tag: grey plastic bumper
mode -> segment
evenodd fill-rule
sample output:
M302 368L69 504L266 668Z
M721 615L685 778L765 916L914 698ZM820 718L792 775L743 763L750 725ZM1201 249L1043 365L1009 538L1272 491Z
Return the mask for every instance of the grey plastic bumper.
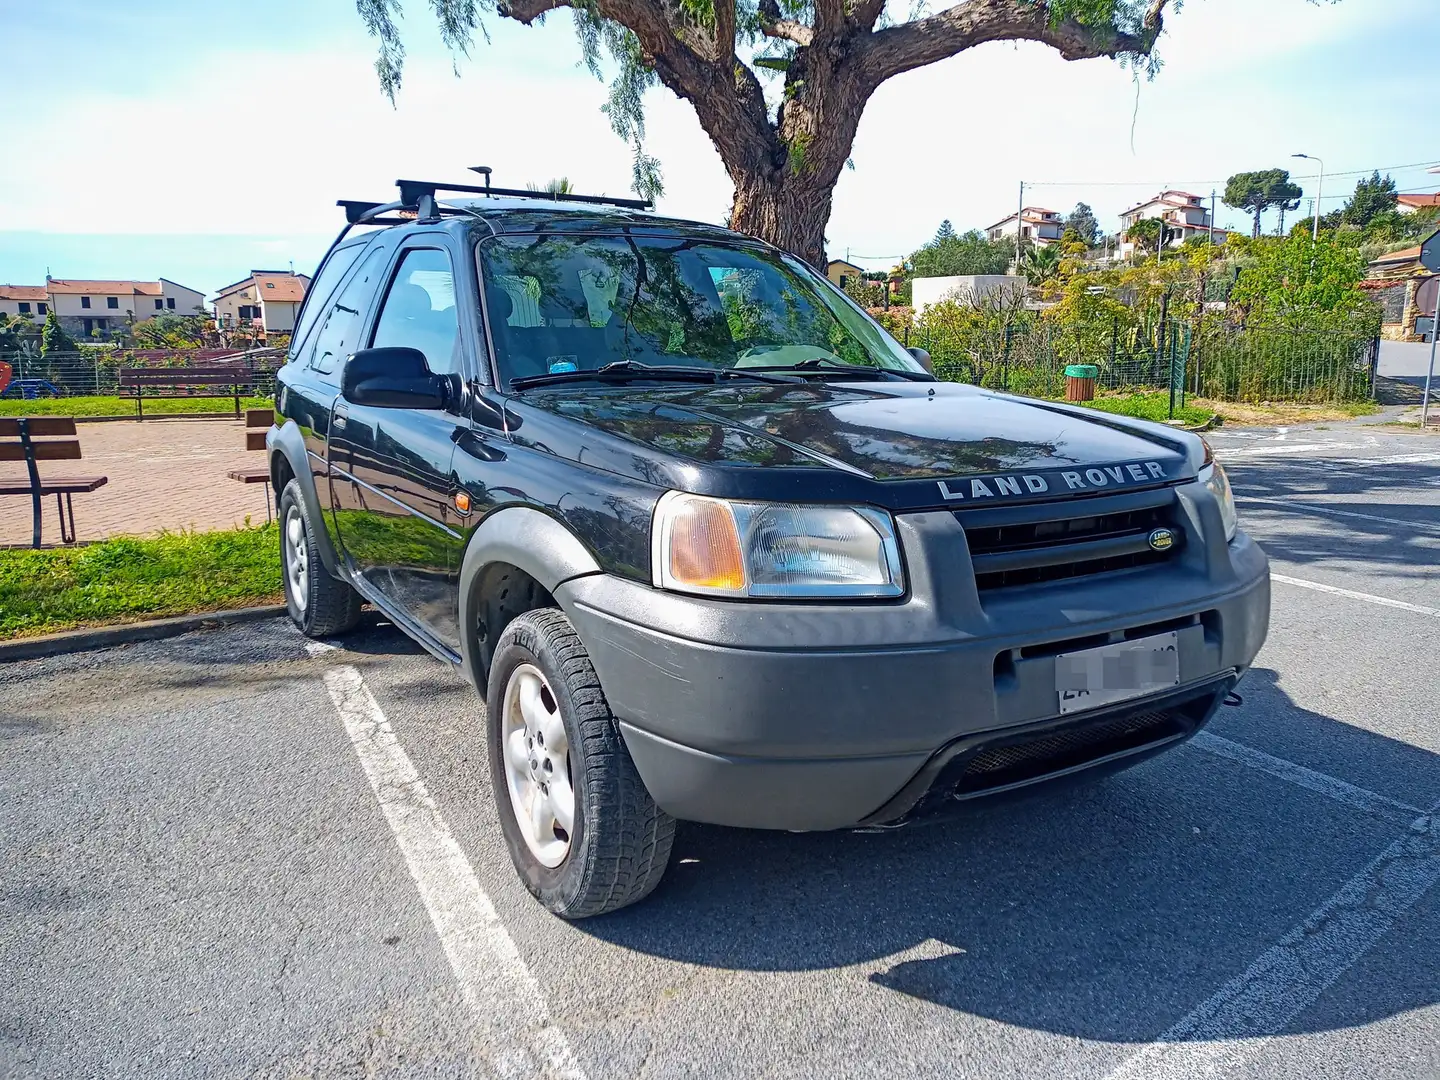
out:
M844 605L724 603L669 594L604 574L563 584L556 595L584 639L641 776L658 804L679 818L751 828L837 829L862 822L891 801L940 751L964 737L1038 724L1056 715L1054 654L1104 641L1107 634L1176 629L1182 685L1199 685L1245 672L1265 639L1269 614L1268 563L1245 534L1217 549L1198 544L1166 567L993 593L981 603L952 514L906 516L898 520L912 591L905 603Z

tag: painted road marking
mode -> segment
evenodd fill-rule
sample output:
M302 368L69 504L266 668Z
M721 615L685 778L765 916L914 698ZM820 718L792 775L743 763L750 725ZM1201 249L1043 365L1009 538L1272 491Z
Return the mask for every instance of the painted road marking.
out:
M1403 814L1407 819L1424 812L1418 808L1353 785L1334 777L1202 730L1191 739L1189 745L1258 770L1363 811L1386 815Z
M1258 1051L1370 950L1440 878L1440 821L1433 810L1412 822L1409 830L1243 972L1108 1075L1110 1080L1184 1080L1221 1075Z
M563 1032L552 1020L542 992L477 879L468 860L356 667L345 665L326 670L323 680L400 848L467 1003L488 1021L498 1020L523 1032L522 1045L497 1046L495 1064L506 1077L553 1077L559 1080L586 1080Z
M1290 577L1271 572L1271 580L1291 585L1412 612L1433 617L1440 617L1440 609L1414 604L1325 584Z
M1353 518L1440 533L1440 524L1397 519L1359 512L1339 510L1318 505L1295 502L1288 499L1243 495L1237 495L1237 501L1243 503L1247 502L1268 504L1332 516Z

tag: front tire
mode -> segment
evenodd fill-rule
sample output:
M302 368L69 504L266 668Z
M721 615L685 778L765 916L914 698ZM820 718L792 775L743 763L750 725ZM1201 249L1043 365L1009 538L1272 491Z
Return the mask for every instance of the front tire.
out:
M278 508L283 576L287 609L296 626L308 637L316 638L345 633L355 626L361 614L362 599L348 584L331 576L319 556L317 526L310 516L297 479L291 479L284 488Z
M488 681L487 730L492 783L503 833L517 871L531 893L555 915L575 920L609 912L644 899L659 883L667 866L674 835L675 820L655 805L635 768L585 648L567 617L556 609L541 609L520 615L508 625L498 641Z

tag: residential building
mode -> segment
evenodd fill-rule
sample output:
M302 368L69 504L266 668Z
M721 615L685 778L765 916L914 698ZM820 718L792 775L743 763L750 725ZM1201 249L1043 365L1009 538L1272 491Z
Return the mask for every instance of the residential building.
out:
M862 268L843 260L831 260L827 263L826 272L828 279L842 289L852 281L858 282L863 279L864 272Z
M992 241L1016 238L1017 227L1022 230L1021 237L1040 247L1060 242L1065 227L1063 217L1057 212L1039 207L1026 207L1018 214L1012 214L987 228L986 235Z
M217 295L213 305L217 327L222 330L233 329L241 325L254 325L267 333L290 332L294 328L299 309L310 283L310 277L285 271L252 270L247 278L222 288Z
M1384 255L1369 263L1366 280L1360 284L1382 307L1382 337L1393 340L1416 340L1418 317L1433 313L1434 294L1431 290L1435 278L1420 262L1421 246L1417 245Z
M1440 207L1440 193L1434 194L1402 194L1397 197L1397 211L1401 213L1413 213L1417 210Z
M1168 246L1177 247L1193 236L1210 237L1213 227L1212 217L1206 198L1183 191L1167 190L1146 201L1122 212L1120 257L1129 257L1135 246L1123 238L1130 228L1142 220L1159 219L1167 229L1166 237Z
M32 286L0 285L0 312L11 317L24 317L36 322L43 322L48 314L50 305L48 292L44 286Z
M50 303L62 325L71 335L86 339L96 336L105 337L118 328L162 314L193 315L204 311L204 294L164 278L154 281L65 279L47 278L46 287Z

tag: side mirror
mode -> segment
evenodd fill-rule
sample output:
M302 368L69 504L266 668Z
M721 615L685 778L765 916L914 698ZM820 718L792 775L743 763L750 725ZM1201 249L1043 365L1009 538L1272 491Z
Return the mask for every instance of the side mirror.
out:
M430 373L424 354L417 349L406 347L381 347L361 350L351 355L345 365L342 378L342 395L352 403L386 408L439 409L446 407L450 379Z
M919 362L926 372L933 374L933 364L931 355L927 350L917 347L908 347L908 351L915 360Z

